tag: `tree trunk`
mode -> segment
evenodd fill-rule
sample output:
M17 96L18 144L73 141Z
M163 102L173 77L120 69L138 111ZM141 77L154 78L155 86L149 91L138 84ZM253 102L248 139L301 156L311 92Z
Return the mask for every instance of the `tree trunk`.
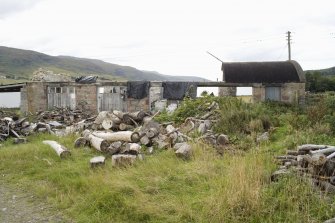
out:
M131 130L134 129L134 126L124 123L120 123L119 128L121 131Z
M60 158L65 158L71 155L70 151L68 150L63 146L58 143L59 142L48 140L44 140L43 143L50 146L57 154Z
M152 138L153 138L159 134L159 130L155 128L151 128L146 131L146 136L151 139Z
M80 137L76 139L74 145L75 148L82 147L86 146L88 142L86 138L82 137Z
M143 111L136 111L138 112L133 112L128 114L133 120L138 121L142 121L145 116L147 116L147 114Z
M98 157L94 157L90 159L90 163L92 169L93 168L104 165L105 163L105 157L103 156L96 156Z
M141 144L147 146L151 145L151 141L148 137L147 135L143 135L145 136L141 137L140 142Z
M96 136L92 134L90 134L89 136L88 134L88 139L90 142L91 146L95 148L97 150L101 152L108 152L108 149L110 145L108 141L102 138Z
M120 131L118 132L93 132L93 136L94 134L95 136L106 140L110 142L121 141L129 142L133 142L135 143L139 141L140 140L139 133L130 131Z

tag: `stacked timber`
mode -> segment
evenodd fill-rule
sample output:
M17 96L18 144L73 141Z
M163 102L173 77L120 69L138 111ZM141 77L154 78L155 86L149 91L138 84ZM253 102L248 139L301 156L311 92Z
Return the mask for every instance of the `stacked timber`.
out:
M272 174L271 179L273 181L277 181L280 176L292 173L296 173L300 176L308 177L314 185L326 192L335 192L335 146L309 144L305 144L298 146L296 150L288 150L286 155L278 156L275 157L277 162L280 166L279 169Z

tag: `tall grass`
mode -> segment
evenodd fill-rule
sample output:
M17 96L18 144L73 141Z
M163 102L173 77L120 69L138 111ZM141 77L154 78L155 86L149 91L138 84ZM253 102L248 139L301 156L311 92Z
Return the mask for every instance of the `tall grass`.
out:
M189 161L184 161L177 158L172 151L162 151L146 157L145 161L139 161L133 166L126 168L113 168L109 159L105 167L96 169L89 169L89 160L96 152L89 149L75 149L72 144L74 136L56 139L71 150L72 158L63 161L49 148L40 142L44 139L54 138L45 134L31 138L31 142L25 145L17 145L13 146L8 143L0 151L0 170L3 175L2 181L30 190L40 198L46 200L76 222L313 222L317 222L330 216L330 212L326 208L327 202L315 196L308 185L297 183L294 178L290 180L284 179L278 183L269 183L269 177L274 167L270 153L254 149L239 155L227 153L223 156L218 156L214 149L200 143L194 144L194 151L193 158Z
M38 135L29 138L30 143L22 145L13 145L8 140L0 150L0 171L2 175L0 181L30 190L40 199L46 200L76 222L279 222L320 222L335 216L333 197L322 194L313 188L308 181L293 175L282 178L277 182L270 182L270 175L277 168L272 156L282 154L288 148L292 149L303 143L335 144L327 123L322 121L312 122L304 112L295 107L270 103L252 105L233 98L218 98L209 97L208 102L204 99L194 100L188 99L173 115L163 114L159 119L170 119L180 123L186 117L196 115L196 109L206 112L203 108L216 99L220 103L219 120L215 131L228 133L234 148L240 150L234 153L224 149L223 156L217 154L215 149L198 141L192 144L194 151L192 159L186 161L177 158L171 150L157 151L152 155L147 155L144 161L137 161L134 166L126 168L114 168L108 158L105 167L94 169L89 168L89 159L99 153L89 148L77 149L73 147L74 136L59 138L47 135ZM45 139L55 139L72 151L72 157L62 161L49 147L40 142ZM271 130L270 141L258 144L255 143L255 135L266 130Z

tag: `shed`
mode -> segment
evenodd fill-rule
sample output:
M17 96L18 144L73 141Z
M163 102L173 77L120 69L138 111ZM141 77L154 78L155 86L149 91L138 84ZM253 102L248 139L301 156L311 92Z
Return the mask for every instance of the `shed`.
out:
M253 86L253 102L268 100L279 101L290 103L300 103L304 102L305 86L306 81L304 72L298 62L291 60L289 61L254 62L240 62L222 63L223 81L226 83L233 83L242 85L246 87ZM231 87L229 88L221 88L219 92L220 96L229 95L236 95L236 87ZM256 84L260 84L257 87Z

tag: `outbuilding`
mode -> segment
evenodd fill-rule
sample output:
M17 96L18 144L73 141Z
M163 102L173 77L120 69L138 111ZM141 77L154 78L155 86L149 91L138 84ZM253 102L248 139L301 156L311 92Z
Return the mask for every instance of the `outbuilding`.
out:
M300 65L296 61L291 60L287 61L257 62L240 62L222 63L223 82L227 83L236 84L236 86L228 87L223 87L219 89L219 96L236 96L236 89L237 85L240 87L252 87L252 94L253 102L266 101L266 100L279 101L289 103L303 103L305 96L305 81L306 83L305 75Z

